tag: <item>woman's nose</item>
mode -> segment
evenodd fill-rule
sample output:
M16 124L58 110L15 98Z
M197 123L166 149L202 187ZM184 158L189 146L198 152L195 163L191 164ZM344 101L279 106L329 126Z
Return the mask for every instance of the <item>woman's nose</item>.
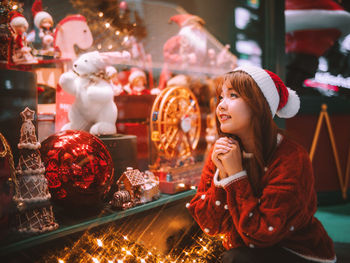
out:
M226 105L225 101L223 98L222 101L218 104L218 108L221 110L225 109Z

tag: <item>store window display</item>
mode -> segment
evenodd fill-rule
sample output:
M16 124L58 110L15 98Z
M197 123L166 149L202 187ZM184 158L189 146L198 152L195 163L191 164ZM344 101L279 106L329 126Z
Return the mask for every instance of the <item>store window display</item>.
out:
M242 66L224 75L217 89L217 127L220 137L215 143L206 161L196 195L187 206L189 210L204 232L210 235L224 234L223 243L228 252L223 255L223 262L337 262L332 241L321 224L314 216L317 206L312 167L307 151L301 146L281 133L273 121L275 115L284 118L291 118L298 112L300 104L299 98L294 91L286 87L280 78L272 72L254 66Z

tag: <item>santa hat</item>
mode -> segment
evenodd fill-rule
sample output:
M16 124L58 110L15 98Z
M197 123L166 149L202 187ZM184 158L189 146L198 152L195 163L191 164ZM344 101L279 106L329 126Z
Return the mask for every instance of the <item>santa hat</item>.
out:
M37 28L40 28L41 21L46 18L48 18L52 21L53 21L52 16L48 13L44 11L43 12L42 4L42 0L37 0L33 3L32 8L32 12L34 19L34 23Z
M234 71L241 71L245 72L251 76L259 87L268 103L273 117L277 114L281 118L290 118L297 114L300 107L300 100L298 96L295 91L290 89L286 87L282 80L274 73L264 69L258 67L252 66L242 66L235 69Z
M8 14L9 20L9 22L12 27L16 26L20 26L22 25L28 28L28 23L24 16L20 13L16 11L12 11Z
M285 12L286 26L286 32L290 32L299 30L314 29L329 29L331 28L340 30L343 36L344 36L350 33L350 13L345 11L342 7L332 0L316 0L312 1L298 0L286 0Z
M141 70L137 68L133 68L132 67L131 72L128 78L128 81L131 82L138 77L142 77L146 79L146 77L145 73Z
M179 14L171 17L169 21L170 23L173 22L177 23L180 27L182 27L188 25L189 23L196 22L199 24L204 25L205 23L203 19L197 16L189 14Z

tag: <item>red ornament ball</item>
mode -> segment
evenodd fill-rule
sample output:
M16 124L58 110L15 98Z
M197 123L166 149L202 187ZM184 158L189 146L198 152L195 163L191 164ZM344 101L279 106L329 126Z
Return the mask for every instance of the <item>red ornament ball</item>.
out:
M105 198L110 189L113 180L114 174L113 162L109 152L101 140L89 133L84 131L66 130L50 136L41 143L41 153L45 168L45 175L48 181L48 185L53 201L62 201L64 205L73 206L87 205L92 206L102 205Z

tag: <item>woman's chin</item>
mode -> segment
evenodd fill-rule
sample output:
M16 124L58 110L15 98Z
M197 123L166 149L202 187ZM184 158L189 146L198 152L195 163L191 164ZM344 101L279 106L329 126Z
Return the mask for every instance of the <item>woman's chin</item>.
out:
M224 126L226 125L221 125L221 127L220 128L223 133L232 133L232 131L227 127Z

